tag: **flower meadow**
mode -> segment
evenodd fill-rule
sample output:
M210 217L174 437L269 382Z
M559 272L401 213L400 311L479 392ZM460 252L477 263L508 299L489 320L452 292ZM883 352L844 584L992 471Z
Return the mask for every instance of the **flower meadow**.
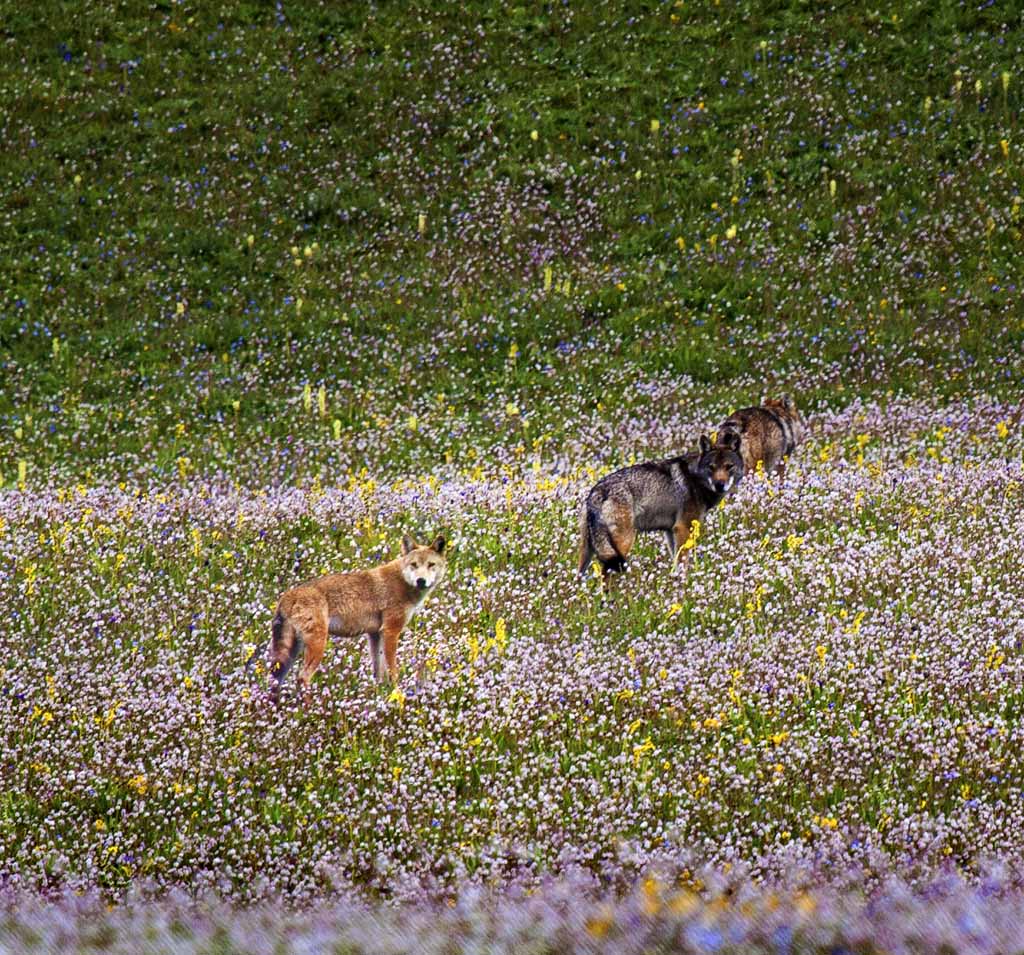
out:
M2 508L6 666L0 700L5 739L4 882L10 892L173 890L249 903L284 899L308 906L339 891L410 904L508 887L536 891L551 874L585 872L623 890L652 870L693 892L702 869L747 871L752 882L809 888L835 880L865 886L933 879L948 871L975 878L996 860L1014 874L1024 864L1019 553L1022 447L1003 406L930 410L908 402L882 410L865 404L810 421L815 437L794 457L783 486L755 474L706 522L685 584L672 574L652 540L606 602L596 580L576 582L574 567L575 507L589 475L496 466L493 474L435 474L385 485L353 475L345 486L248 490L193 481L155 488L81 485L4 495ZM455 541L448 578L402 639L407 675L394 690L372 685L366 646L334 641L305 711L293 690L276 710L242 668L251 647L265 643L271 606L283 585L327 570L369 566L393 555L402 528L449 527Z
M14 951L28 955L58 951L137 953L142 938L147 953L200 952L261 953L325 951L395 955L412 951L429 955L459 951L551 953L744 952L889 952L952 951L970 953L1019 951L1020 935L1019 899L1002 896L998 873L976 887L949 876L930 881L922 893L890 878L869 901L822 887L808 892L782 889L767 891L735 878L717 877L702 886L700 895L650 875L625 895L604 892L585 873L576 872L533 893L521 887L498 895L469 890L450 904L376 908L350 900L336 900L303 914L271 903L248 907L244 918L218 898L200 904L174 897L113 907L92 896L67 895L57 903L33 900L0 920L0 938Z
M5 23L0 211L0 951L369 952L1024 952L1024 517L1019 99L1022 32L1008 5L857 4L809 13L750 3L367 7L327 4L59 8L47 0ZM685 578L666 561L659 539L642 540L610 597L575 571L580 498L613 467L686 451L736 408L785 391L797 397L809 430L781 480L754 472L702 524ZM390 561L405 533L450 538L449 574L400 639L398 685L374 685L365 643L332 639L305 709L292 679L278 708L268 702L263 654L277 596L299 580Z

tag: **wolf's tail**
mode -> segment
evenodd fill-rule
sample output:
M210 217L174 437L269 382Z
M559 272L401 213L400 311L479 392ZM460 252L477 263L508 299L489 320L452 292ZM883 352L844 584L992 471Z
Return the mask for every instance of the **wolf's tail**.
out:
M271 638L269 649L272 657L274 655L273 651L280 645L285 618L279 609L273 618L271 628ZM246 675L249 680L253 680L253 666L260 651L260 645L257 644L252 651L246 661L244 667Z
M580 573L584 572L595 555L606 572L619 572L625 567L625 556L620 552L610 531L601 514L599 506L589 498L586 503L581 538Z

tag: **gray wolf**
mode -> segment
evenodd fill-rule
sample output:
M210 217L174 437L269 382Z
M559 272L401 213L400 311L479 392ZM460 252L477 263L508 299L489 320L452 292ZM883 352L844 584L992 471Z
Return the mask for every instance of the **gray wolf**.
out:
M720 425L716 438L717 442L737 440L746 471L754 473L760 460L765 473L774 469L780 478L784 477L786 459L802 440L805 434L805 424L791 396L785 394L779 400L767 399L762 406L746 408L735 411Z
M689 539L694 520L699 520L739 483L744 473L743 462L734 441L712 443L708 436L701 434L698 450L660 461L642 463L618 470L600 479L587 494L580 513L579 573L583 576L595 556L601 565L603 581L607 589L609 573L622 571L639 532L661 532L672 557L681 552Z

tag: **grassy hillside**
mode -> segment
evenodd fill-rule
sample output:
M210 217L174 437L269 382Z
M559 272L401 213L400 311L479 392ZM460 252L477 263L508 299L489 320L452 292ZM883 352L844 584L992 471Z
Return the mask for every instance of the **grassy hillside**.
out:
M645 380L691 381L718 409L785 385L819 407L842 407L855 395L1018 396L1020 387L1019 186L1020 32L1002 5L901 4L883 13L857 2L825 12L807 6L763 3L412 6L59 4L46 1L7 17L0 79L7 103L3 122L0 335L5 385L0 402L0 475L11 484L20 459L38 480L54 465L68 474L104 462L100 473L167 475L180 467L265 478L309 479L326 467L405 469L492 445L514 417L559 446L580 418L604 419L606 408L647 407Z
M298 950L312 937L345 951L471 950L474 943L540 951L897 951L912 917L921 950L971 951L1008 949L1024 883L1024 649L1021 234L1021 24L1012 4L597 3L544 5L65 3L42 0L0 20L0 620L0 947L100 949L148 938L170 950L251 951L253 933ZM578 499L596 477L622 462L689 448L732 409L788 389L810 425L783 485L755 473L701 526L686 579L645 539L612 600L574 573ZM362 644L333 641L305 711L290 685L278 710L242 671L285 587L321 573L369 566L394 557L403 532L452 537L449 577L402 637L398 687L374 687ZM97 921L103 902L129 903Z

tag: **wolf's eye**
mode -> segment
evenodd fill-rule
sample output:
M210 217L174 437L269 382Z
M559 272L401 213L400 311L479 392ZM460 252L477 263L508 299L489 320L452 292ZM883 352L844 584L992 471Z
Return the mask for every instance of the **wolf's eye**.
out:
M429 562L427 565L427 569L435 569L436 565L437 564L433 562Z

